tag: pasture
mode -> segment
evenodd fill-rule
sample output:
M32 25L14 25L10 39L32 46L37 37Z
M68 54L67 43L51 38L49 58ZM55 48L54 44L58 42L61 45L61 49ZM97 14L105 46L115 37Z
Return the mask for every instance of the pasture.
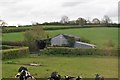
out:
M35 55L31 55L28 57L21 58L8 60L3 60L2 64L3 72L2 74L3 78L14 78L17 73L19 67L22 66L26 66L32 75L37 78L46 78L50 76L51 72L56 71L63 77L63 76L67 75L76 76L76 77L81 75L84 78L94 78L96 73L102 74L105 78L117 78L118 76L118 60L117 56L94 56L96 55L88 56L68 56L51 56L43 55L39 56ZM90 40L91 43L96 45L99 48L106 48L108 43L113 43L115 48L118 44L118 28L105 28L107 27L101 28L97 28L97 27L95 28L85 28L69 29L51 30L46 30L50 37L52 37L59 34L68 34L78 36L81 38L86 38L84 39ZM2 36L3 41L24 41L24 32L15 32L11 33L3 33ZM30 63L35 63L43 65L41 66L29 66L23 64L28 64ZM48 26L48 28L55 27L59 27L57 26ZM66 26L61 26L64 27ZM30 28L32 27L27 27ZM44 25L43 27L45 27ZM10 29L9 27L8 29Z
M3 33L2 38L3 41L23 41L24 40L24 36L22 32L18 32L14 33Z
M45 32L49 32L47 33L52 37L59 34L68 34L78 36L82 38L84 38L88 40L90 40L91 43L97 45L97 47L103 48L108 46L106 45L109 43L115 44L113 45L116 47L118 43L118 28L79 28L77 29L70 29L56 30L50 30ZM24 39L24 32L17 32L15 33L4 33L3 36L3 41L23 41Z
M44 56L46 55L38 56L32 55L30 56L25 58L21 58L9 60L4 60L2 63L3 68L3 72L2 74L3 78L14 78L18 70L18 68L24 64L33 63L41 64L44 66L26 66L31 74L32 75L37 78L45 78L49 77L52 71L57 71L62 77L66 75L76 76L80 75L84 78L94 78L96 73L98 73L104 75L105 78L117 78L118 76L118 61L117 57L111 57L105 56L107 57L99 56L86 56L76 57L58 56L60 57L54 56Z

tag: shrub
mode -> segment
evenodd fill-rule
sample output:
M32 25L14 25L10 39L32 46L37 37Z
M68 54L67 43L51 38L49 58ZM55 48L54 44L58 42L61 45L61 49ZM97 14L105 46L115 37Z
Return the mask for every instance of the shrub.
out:
M12 49L2 50L2 57L3 61L5 59L12 59L22 57L27 56L29 52L28 47L24 47L20 48Z
M69 44L68 45L69 47L73 47L75 42L75 38L73 37L69 37L64 35L67 40Z
M107 40L109 41L105 43L105 46L109 48L112 47L116 46L115 45L112 40Z
M86 49L79 48L75 48L61 47L49 47L41 51L41 54L52 55L69 55L67 56L71 55L74 56L87 55L95 55L108 56L117 56L118 54L117 55L118 51L117 49L98 49L94 48Z
M33 26L32 30L29 30L25 31L24 38L25 36L25 40L28 44L30 52L34 53L35 51L35 53L38 52L39 52L39 47L40 47L36 41L47 39L48 35L43 29L42 27L38 26L34 27Z

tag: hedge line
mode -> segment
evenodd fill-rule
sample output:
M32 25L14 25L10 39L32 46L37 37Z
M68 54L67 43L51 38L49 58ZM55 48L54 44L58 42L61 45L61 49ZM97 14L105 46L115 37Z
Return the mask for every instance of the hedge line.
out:
M94 25L96 24L91 25L93 24L89 25L84 25L83 27L79 25L66 25L68 26L64 25L66 27L45 27L42 29L47 30L55 30L68 29L81 28L86 28L99 27L118 27L118 24L114 24L104 25L100 24L102 25L96 25L98 24ZM24 27L12 28L5 28L1 31L4 33L18 32L24 32L24 31L32 29L32 27L35 27L33 26L29 26L31 27L26 26L28 27ZM37 25L41 27L41 26L45 26L43 25ZM54 24L54 26L55 26L55 25ZM61 25L60 24L60 26L61 26Z
M12 28L8 29L10 28L6 28L2 30L2 33L6 33L19 32L23 32L30 29L26 28Z
M12 49L2 50L2 58L3 60L8 59L12 59L26 56L28 55L29 51L28 47L24 47L20 48Z
M9 49L18 48L18 46L12 46L6 45L2 45L2 49ZM1 47L1 46L0 45L0 47Z
M54 55L71 55L75 56L86 55L94 55L107 56L117 56L118 54L118 50L116 49L98 49L94 48L90 49L86 49L74 48L60 47L49 47L47 48L43 50L42 50L40 54Z
M24 41L2 41L2 45L6 45L13 46L27 46L27 43Z
M22 28L6 28L2 30L2 33L6 33L19 32L24 32L24 31L32 29L32 26L31 28L27 28L26 26L26 28L24 27ZM80 26L69 26L71 27L65 26L67 27L45 27L42 29L47 30L55 30L68 29L80 28ZM41 26L40 25L40 27L41 27Z

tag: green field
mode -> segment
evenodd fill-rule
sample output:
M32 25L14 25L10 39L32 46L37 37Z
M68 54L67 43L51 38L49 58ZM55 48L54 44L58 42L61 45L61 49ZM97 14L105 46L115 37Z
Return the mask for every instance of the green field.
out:
M23 41L24 40L24 36L22 32L18 32L14 33L3 33L2 38L3 41Z
M84 39L90 40L91 43L97 45L97 47L106 47L106 44L109 42L113 43L116 47L118 43L118 28L80 28L78 29L71 29L57 30L53 30L47 31L50 36L54 36L58 34L69 34L81 37L82 38L86 38ZM19 32L17 33L4 33L3 36L3 41L19 41L24 40L23 32Z
M26 66L31 73L31 75L32 75L37 78L45 78L49 77L51 72L54 71L60 72L58 73L61 74L62 77L66 75L76 76L76 78L79 74L80 75L84 78L94 78L96 73L102 74L105 78L117 78L118 76L118 61L117 57L110 57L94 56L89 56L73 57L65 57L61 56L63 57L47 56L35 56L31 55L33 56L27 58L23 58L8 60L3 61L3 67L2 71L3 69L3 74L2 74L4 78L14 78L17 72L19 67L23 65L23 64L32 63L42 64L44 66L36 66L38 67L32 66ZM12 62L14 64L9 64L8 62Z
M49 76L52 71L56 71L63 76L67 75L76 76L80 75L85 78L94 78L96 73L102 74L105 78L117 78L118 76L118 61L117 57L103 56L88 56L72 57L58 56L60 57L54 56L34 56L32 55L31 57L23 58L8 60L4 60L2 64L3 70L3 74L2 74L4 78L14 78L14 77L17 73L18 68L24 64L31 63L36 63L44 65L42 66L37 67L31 66L26 66L34 77L39 78L45 78L49 77ZM98 47L102 48L106 47L106 45L110 40L116 47L118 43L118 28L79 28L77 29L69 29L55 30L51 30L47 31L50 36L52 37L59 34L68 34L77 36L90 40L91 43L96 45ZM3 41L23 41L24 39L24 32L18 32L14 33L3 33ZM9 62L12 62L12 64L7 63ZM50 25L49 27L51 27Z

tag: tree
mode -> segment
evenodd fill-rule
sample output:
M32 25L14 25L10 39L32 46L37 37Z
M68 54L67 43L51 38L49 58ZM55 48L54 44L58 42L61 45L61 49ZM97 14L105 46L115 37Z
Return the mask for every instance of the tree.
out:
M43 29L43 28L39 26L36 26L34 27L30 30L25 31L25 35L24 33L25 40L28 44L30 52L39 52L39 49L37 45L38 45L37 42L37 41L47 39L48 35L47 34Z
M93 24L100 24L100 20L98 18L94 18L92 21Z
M7 23L5 21L1 20L0 21L0 26L3 27L7 25Z
M109 17L110 16L104 15L102 22L102 23L107 25L113 22L112 21Z
M67 16L63 16L61 19L60 23L65 24L67 24L69 22L69 18Z
M76 24L83 26L85 24L86 24L87 21L83 18L79 18L76 20Z

